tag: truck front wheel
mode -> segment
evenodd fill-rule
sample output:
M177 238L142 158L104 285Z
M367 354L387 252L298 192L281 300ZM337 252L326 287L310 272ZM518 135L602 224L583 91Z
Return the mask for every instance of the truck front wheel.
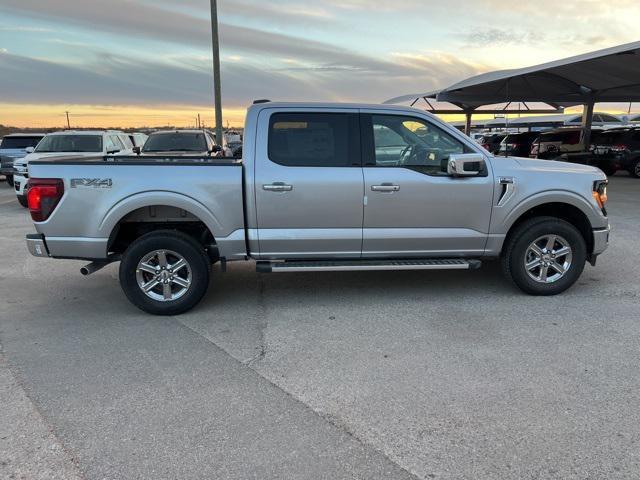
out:
M524 292L533 295L553 295L561 293L573 285L582 273L586 261L587 253L586 243L582 235L572 224L554 217L535 217L520 224L508 237L505 243L501 260L504 274L509 278Z
M206 292L210 277L210 262L203 249L194 239L183 233L169 230L163 230L146 234L132 243L123 255L119 271L120 284L127 298L136 306L146 312L157 315L176 315L188 311L198 303Z

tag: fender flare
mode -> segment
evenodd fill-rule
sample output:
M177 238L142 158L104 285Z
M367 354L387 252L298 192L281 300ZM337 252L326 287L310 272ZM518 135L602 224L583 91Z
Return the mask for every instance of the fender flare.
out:
M533 208L552 203L561 203L570 205L575 207L583 213L591 225L601 223L599 216L594 207L586 198L572 192L557 190L548 190L550 191L539 192L531 196L524 199L515 206L504 219L500 228L506 235L521 216Z
M214 214L201 203L189 196L173 192L163 191L148 191L135 194L124 198L110 208L104 216L99 225L99 235L104 238L109 238L116 227L125 216L134 211L141 208L157 205L168 206L178 208L188 212L196 217L205 224L215 238L216 232L224 231L222 226Z

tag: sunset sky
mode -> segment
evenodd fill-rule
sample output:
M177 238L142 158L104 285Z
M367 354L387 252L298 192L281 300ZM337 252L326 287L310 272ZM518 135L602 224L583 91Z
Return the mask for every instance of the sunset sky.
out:
M403 93L432 90L485 71L526 66L637 40L640 3L636 0L539 0L535 2L506 0L396 0L388 3L357 0L274 1L222 0L219 4L224 124L242 125L245 107L254 99L380 102ZM63 126L65 110L71 111L72 126L95 126L192 125L198 112L208 124L213 125L212 75L210 41L209 6L208 0L0 0L0 124L28 127Z

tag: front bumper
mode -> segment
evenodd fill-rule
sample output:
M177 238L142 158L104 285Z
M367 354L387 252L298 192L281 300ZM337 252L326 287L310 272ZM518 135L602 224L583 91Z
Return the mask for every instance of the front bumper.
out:
M48 257L50 256L44 239L44 235L40 234L28 234L26 237L26 242L29 253L34 256L39 257Z
M600 254L605 251L608 246L609 242L610 231L611 229L609 224L607 227L603 229L593 230L593 239L594 239L592 256L596 256Z

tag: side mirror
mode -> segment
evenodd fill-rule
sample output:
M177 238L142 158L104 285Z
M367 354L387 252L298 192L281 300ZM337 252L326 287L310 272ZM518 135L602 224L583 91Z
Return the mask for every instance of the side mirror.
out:
M217 154L223 151L222 147L218 145L213 145L210 151L208 152L211 154Z
M132 150L134 154L139 155L141 154L141 147L139 146L134 146Z
M28 154L33 153L35 150L35 148L31 146L30 146L26 148L25 151Z
M486 166L484 158L481 154L477 154L450 154L447 166L447 174L454 177L468 177L484 175L486 171Z

